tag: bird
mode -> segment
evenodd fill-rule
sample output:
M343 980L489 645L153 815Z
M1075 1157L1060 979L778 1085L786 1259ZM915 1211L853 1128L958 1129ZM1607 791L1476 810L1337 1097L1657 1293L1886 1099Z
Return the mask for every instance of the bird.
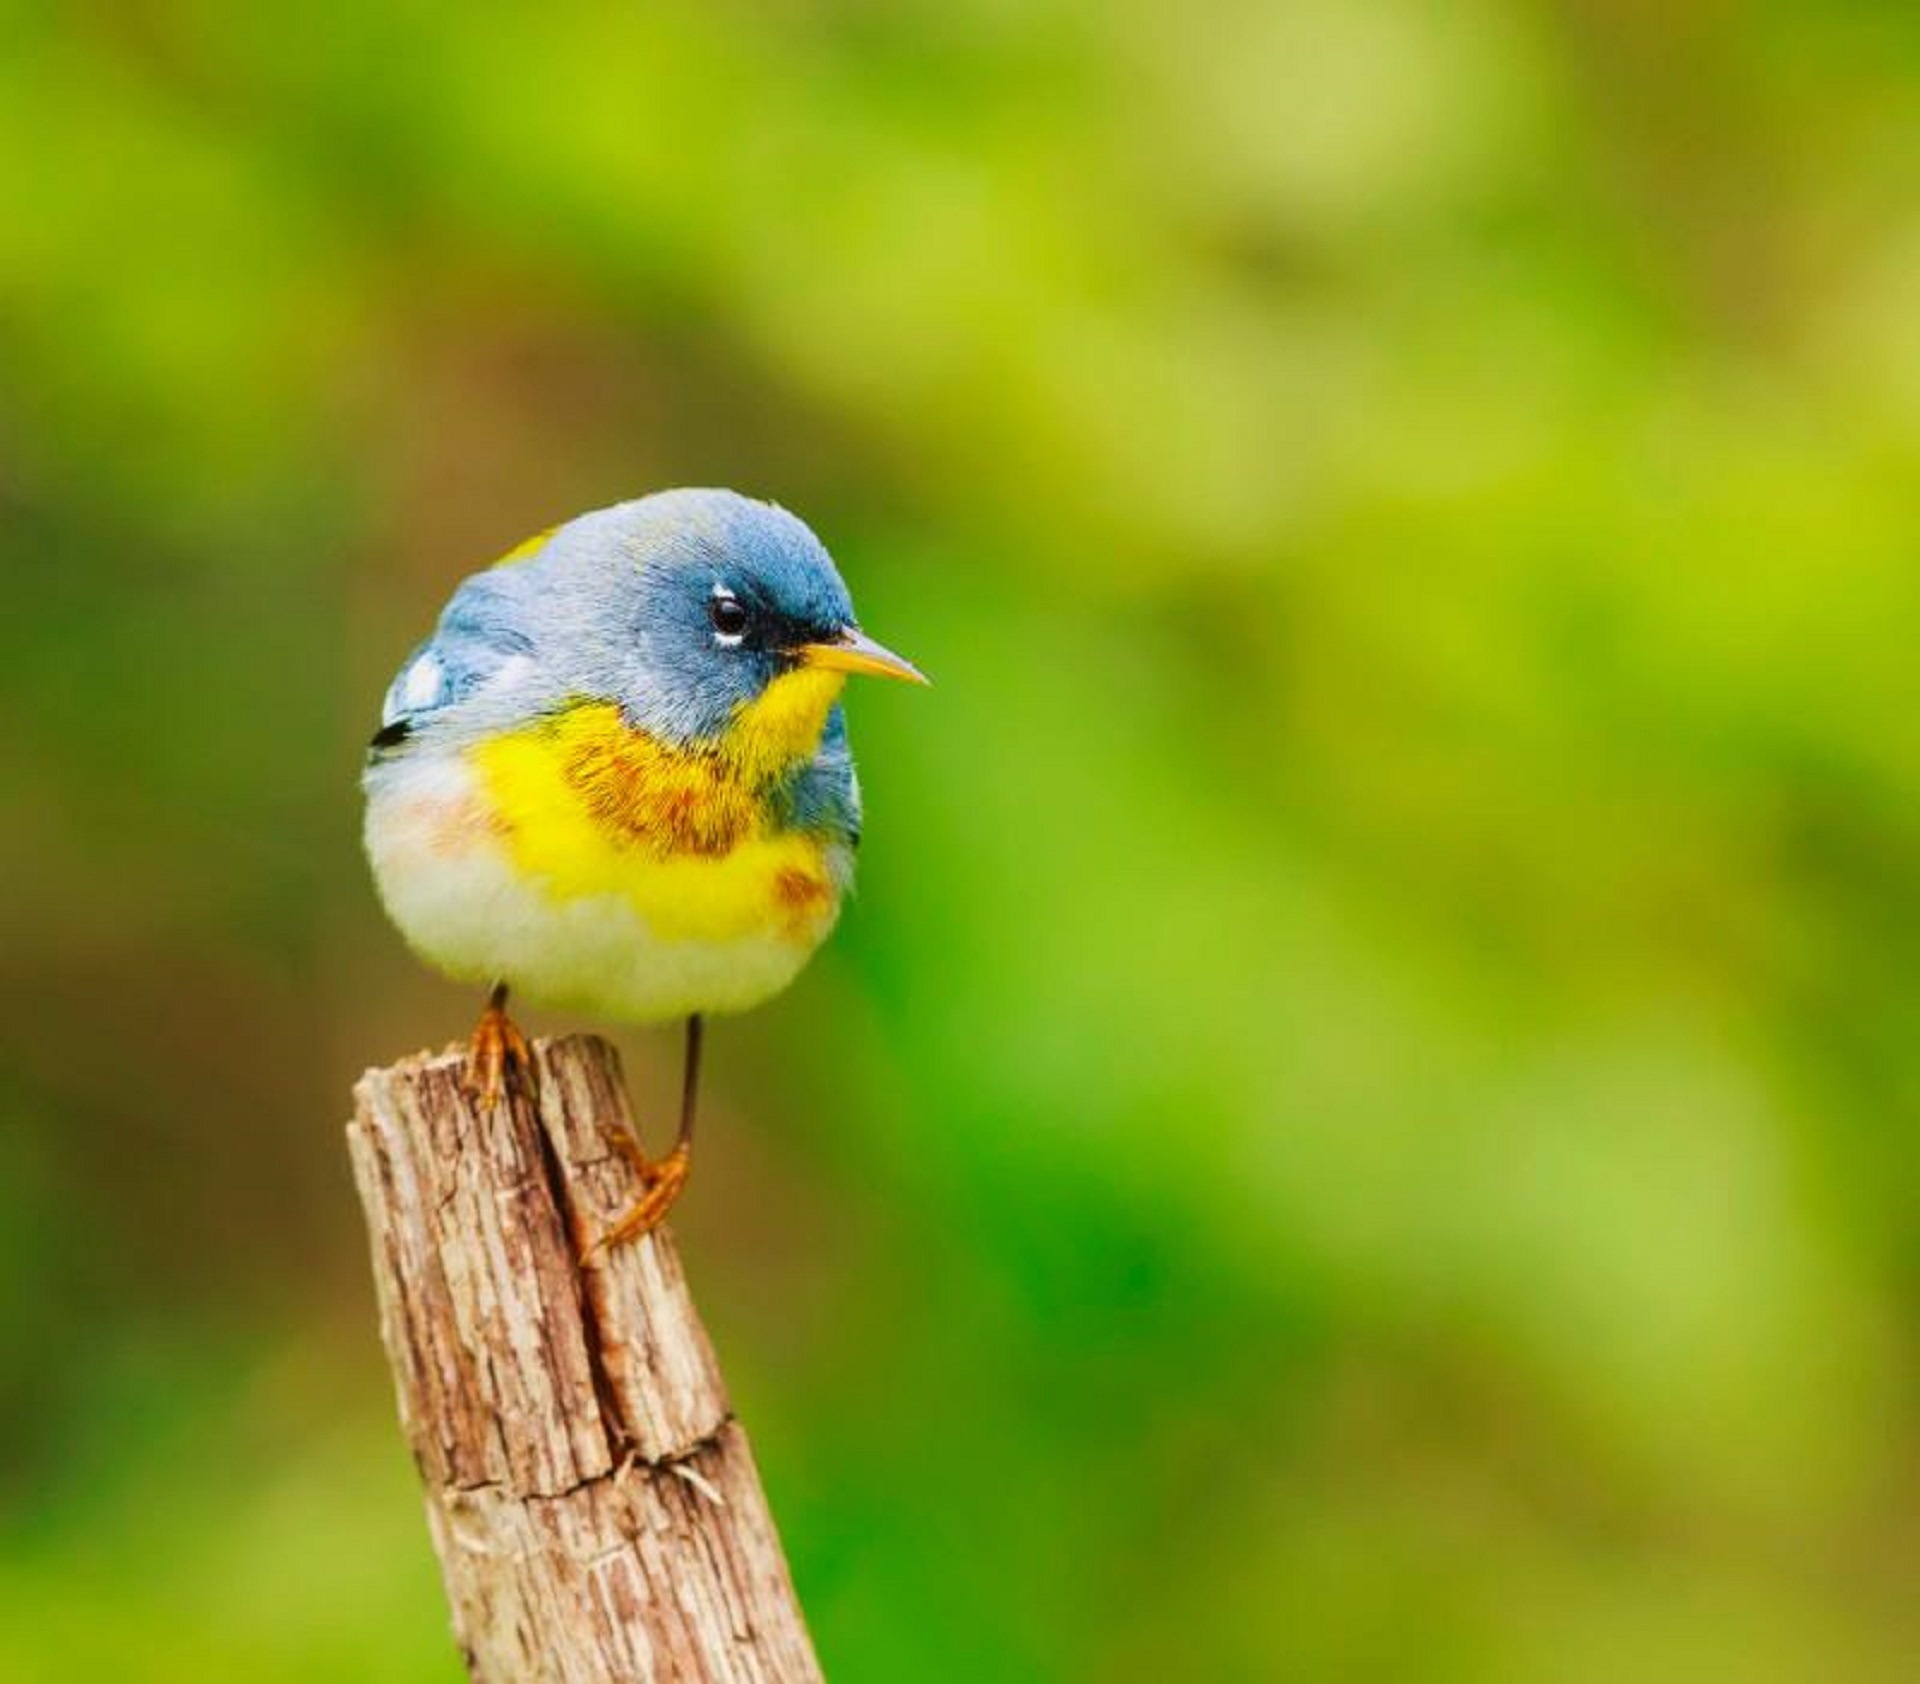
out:
M685 1022L679 1125L672 1149L652 1159L623 1130L614 1141L638 1174L639 1197L587 1253L633 1241L659 1223L689 1177L705 1018L754 1008L791 983L834 927L853 878L863 805L840 698L853 673L926 684L920 669L865 634L831 555L804 521L777 505L721 489L674 489L588 512L526 540L456 586L433 631L405 660L386 694L364 767L364 845L383 907L414 952L450 978L488 990L462 1072L475 1101L494 1106L533 1075L529 1045L507 1010L512 998L632 1023Z

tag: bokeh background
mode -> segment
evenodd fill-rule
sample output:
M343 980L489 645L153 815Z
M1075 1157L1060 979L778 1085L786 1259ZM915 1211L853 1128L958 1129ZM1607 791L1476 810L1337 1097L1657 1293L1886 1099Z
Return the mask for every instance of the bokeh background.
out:
M356 850L358 760L388 677L457 578L559 517L671 483L732 484L802 511L836 550L872 628L936 675L932 692L861 687L851 706L871 812L862 891L831 948L788 998L716 1032L702 1168L677 1222L836 1681L1882 1679L1920 1676L1920 681L1920 13L1845 0L1338 0L1021 7L1008 0L479 8L348 0L322 8L23 1L0 21L0 1678L450 1684L459 1676L382 1362L340 1127L358 1070L465 1032L477 1003L416 967L380 918ZM666 1112L674 1038L624 1035L643 1115Z

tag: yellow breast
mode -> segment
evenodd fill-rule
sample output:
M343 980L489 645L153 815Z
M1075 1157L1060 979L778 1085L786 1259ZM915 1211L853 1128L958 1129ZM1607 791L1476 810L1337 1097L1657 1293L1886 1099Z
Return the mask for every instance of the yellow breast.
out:
M584 704L475 747L470 756L490 826L518 872L559 903L616 895L633 908L662 940L717 942L773 935L810 949L833 924L847 866L844 850L822 838L777 828L766 798L770 782L814 748L841 683L839 676L802 671L779 679L737 719L723 746L695 749L671 747L631 728L613 703Z

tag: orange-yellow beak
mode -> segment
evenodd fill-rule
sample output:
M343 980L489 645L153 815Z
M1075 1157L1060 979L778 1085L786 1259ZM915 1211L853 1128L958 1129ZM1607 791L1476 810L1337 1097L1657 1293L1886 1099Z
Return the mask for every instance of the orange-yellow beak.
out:
M795 651L807 665L823 669L875 675L925 685L930 682L916 667L855 628L849 628L833 641L804 644Z

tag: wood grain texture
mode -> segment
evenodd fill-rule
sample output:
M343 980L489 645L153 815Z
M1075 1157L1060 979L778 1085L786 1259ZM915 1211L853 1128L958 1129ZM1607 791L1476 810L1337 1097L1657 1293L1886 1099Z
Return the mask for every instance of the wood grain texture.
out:
M370 1231L383 1334L462 1653L481 1684L725 1681L800 1684L820 1677L751 1454L665 1229L582 1268L575 1258L638 1194L630 1167L606 1142L606 1130L632 1126L616 1054L604 1041L583 1037L535 1044L537 1098L479 1110L462 1089L460 1052L411 1059L361 1078L348 1140Z

